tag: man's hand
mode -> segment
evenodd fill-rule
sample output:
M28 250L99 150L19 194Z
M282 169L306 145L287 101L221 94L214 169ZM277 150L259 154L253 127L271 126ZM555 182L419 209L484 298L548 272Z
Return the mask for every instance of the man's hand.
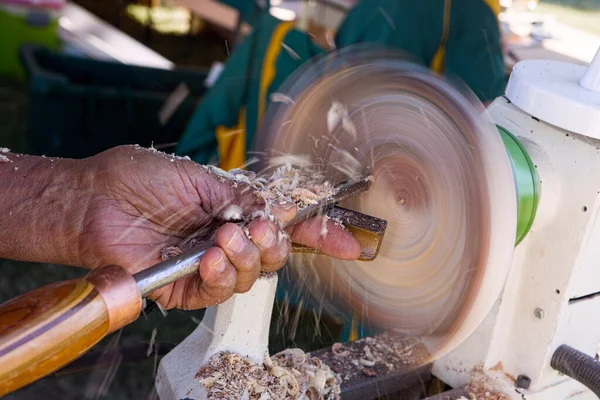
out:
M58 160L48 163L49 167L61 170L61 161L65 162L70 172L60 178L72 181L66 187L79 183L72 196L66 195L60 207L65 213L48 210L58 200L47 199L41 206L47 208L42 216L60 220L52 222L48 226L59 224L62 217L65 221L64 226L48 235L66 235L68 240L60 240L57 253L45 260L42 253L28 258L32 261L60 262L92 269L109 264L119 265L134 273L160 262L161 250L213 229L215 220L222 219L229 206L237 206L247 215L261 206L257 198L241 184L236 187L230 182L223 181L198 164L147 149L125 146L107 151L85 160ZM166 308L197 309L223 302L233 294L248 291L262 271L276 271L285 264L289 251L289 241L282 236L275 224L268 220L253 220L248 227L249 236L234 223L225 223L216 232L214 247L207 250L200 262L199 274L183 279L158 290L149 296ZM360 256L360 245L351 235L333 224L329 224L326 238L321 237L321 221L308 221L292 229L289 233L293 241L309 246L319 246L322 252L338 258L355 259ZM292 219L296 212L296 207L274 210L280 220ZM49 187L61 185L54 182Z

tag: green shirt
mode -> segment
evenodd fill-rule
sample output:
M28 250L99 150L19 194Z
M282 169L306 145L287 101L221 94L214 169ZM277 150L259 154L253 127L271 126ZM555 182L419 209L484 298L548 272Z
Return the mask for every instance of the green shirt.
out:
M178 154L187 155L197 162L206 164L218 159L220 166L225 169L240 167L245 161L247 152L252 146L255 133L260 124L271 95L281 86L285 79L306 61L315 56L321 54L322 50L311 41L309 36L294 28L293 22L283 22L273 17L268 13L264 13L252 32L232 53L218 79L206 94L197 108L180 140L176 150Z
M497 17L486 2L496 0L362 0L347 15L336 35L336 45L340 47L361 43L373 43L401 50L411 55L415 60L435 70L456 76L466 83L481 101L490 101L504 93L505 79ZM239 168L244 163L271 96L292 73L305 62L324 52L310 40L310 36L294 28L292 22L283 22L264 12L252 32L232 53L219 77L198 106L179 142L176 153L191 156L194 161L205 164L217 162L223 169Z
M486 102L503 95L506 81L498 20L494 9L494 0L362 0L350 10L337 32L335 45L339 48L359 43L372 43L406 52L418 62L431 67L435 70L457 77L468 85L481 101ZM437 66L435 57L441 49L441 56Z

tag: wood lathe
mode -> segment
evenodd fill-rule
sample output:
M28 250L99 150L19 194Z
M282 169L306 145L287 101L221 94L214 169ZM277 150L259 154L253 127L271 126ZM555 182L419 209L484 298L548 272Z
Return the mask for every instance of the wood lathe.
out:
M600 382L598 310L600 306L599 237L600 183L595 172L600 169L600 50L588 68L570 63L536 60L519 62L512 71L505 94L485 109L461 83L437 77L405 60L400 53L361 49L344 51L302 72L285 89L293 104L279 104L270 116L286 127L271 130L262 146L299 153L316 152L328 167L344 158L340 148L351 153L375 179L370 191L348 202L349 207L389 221L379 256L368 269L358 263L295 255L291 269L299 276L306 265L319 266L308 270L315 275L304 288L320 300L322 292L335 292L333 298L323 297L332 313L350 310L375 331L394 331L406 337L417 337L428 346L430 357L416 364L387 368L383 361L375 364L373 377L353 376L342 385L342 398L374 399L414 384L415 373L422 382L432 376L456 389L435 399L481 398L504 399L597 399L600 395ZM357 132L339 125L328 140L324 114L333 100L346 106L345 116ZM318 352L325 362L337 362L331 349ZM320 147L301 139L300 131L326 144Z
M377 332L376 336L311 353L341 376L340 398L369 400L437 378L454 389L433 398L454 400L474 394L477 399L595 399L600 392L600 364L596 362L600 332L598 312L600 274L596 265L600 252L600 178L592 172L600 168L600 53L588 68L561 62L525 61L515 65L505 95L495 100L486 110L462 83L436 76L397 52L362 48L340 50L312 62L291 76L269 108L255 148L267 152L264 162L280 154L309 155L332 182L342 182L354 175L374 177L370 189L337 205L386 222L385 235L377 247L377 257L368 263L335 260L308 252L293 254L287 269L297 277L297 286L317 299L330 314L351 311ZM220 398L199 375L210 357L221 352L241 355L262 366L277 277L259 280L251 291L210 309L197 330L161 360L155 385L161 400ZM266 398L252 386L238 392L238 398ZM405 356L419 347L419 357ZM308 398L304 392L289 398Z
M540 60L519 62L514 68L505 94L485 109L462 83L436 76L397 53L361 48L340 50L306 66L289 79L270 108L256 147L275 153L308 154L321 161L322 172L331 178L345 176L358 165L375 180L370 190L344 203L347 207L386 220L388 225L378 258L367 264L329 259L320 255L295 254L288 267L297 279L298 290L307 292L334 316L350 310L373 329L377 335L312 353L341 375L341 399L372 399L420 385L434 377L454 389L430 399L596 399L600 393L600 365L597 361L600 339L598 282L600 181L592 171L600 170L600 52L589 67ZM162 359L156 386L162 400L204 398L200 381L183 354L196 346L191 338ZM425 345L427 352L419 357L401 357L414 343L405 344L407 338ZM270 310L262 318L254 321L267 330ZM397 357L386 357L376 349L396 352ZM421 399L428 396L424 392L403 398ZM245 398L261 398L253 392Z

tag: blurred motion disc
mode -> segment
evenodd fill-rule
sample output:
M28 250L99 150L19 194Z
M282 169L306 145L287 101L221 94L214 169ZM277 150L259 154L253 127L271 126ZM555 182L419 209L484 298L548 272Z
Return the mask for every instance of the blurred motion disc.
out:
M374 176L370 191L342 206L388 220L388 226L379 256L373 262L343 261L319 255L293 255L290 266L294 284L309 292L332 312L350 311L371 325L422 339L428 347L432 360L457 347L480 324L500 294L512 259L516 229L516 195L510 161L499 134L481 104L468 89L441 78L406 59L402 54L359 48L334 53L307 65L290 77L268 109L263 129L258 134L256 149L267 150L267 160L283 154L308 155L333 184L361 174Z

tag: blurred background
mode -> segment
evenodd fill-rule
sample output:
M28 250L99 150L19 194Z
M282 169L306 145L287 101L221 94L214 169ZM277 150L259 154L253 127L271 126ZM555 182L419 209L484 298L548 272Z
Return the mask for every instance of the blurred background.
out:
M347 0L222 0L0 0L0 147L9 147L12 151L41 155L83 158L120 144L138 144L172 152L190 124L190 120L244 38L264 21L264 12L279 21L294 21L295 29L306 34L314 45L324 49L333 48L336 30L357 1ZM80 399L84 398L131 399L154 399L153 383L157 364L163 354L191 333L202 318L203 312L163 311L149 303L144 315L135 323L103 341L87 356L68 368L7 397L13 399ZM516 62L527 59L562 60L585 64L591 61L600 43L600 0L501 0L491 7L497 7L505 76ZM278 296L271 331L272 352L295 345L311 351L352 337L353 323L346 318L322 315L317 305L310 308L301 293L283 289ZM0 302L54 281L82 276L86 271L54 265L36 265L0 259Z

